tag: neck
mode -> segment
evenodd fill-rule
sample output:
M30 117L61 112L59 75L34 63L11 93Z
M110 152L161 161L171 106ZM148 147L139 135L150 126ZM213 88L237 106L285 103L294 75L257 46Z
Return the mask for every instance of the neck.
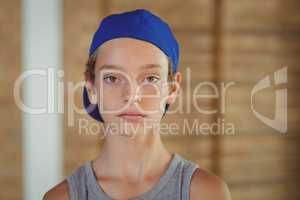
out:
M94 163L95 169L97 174L101 176L105 176L117 178L126 178L128 180L136 181L140 181L144 180L148 176L154 176L164 171L168 164L171 159L171 154L167 151L162 143L159 133L152 129L148 134L140 135L133 138L124 136L107 135L103 144L100 156L96 159Z

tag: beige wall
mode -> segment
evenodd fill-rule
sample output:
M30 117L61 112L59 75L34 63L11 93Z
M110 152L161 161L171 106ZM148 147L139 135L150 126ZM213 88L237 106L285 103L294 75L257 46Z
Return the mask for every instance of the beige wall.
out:
M2 0L0 2L0 43L1 41L0 50L0 126L1 124L0 133L0 199L21 199L21 187L22 176L21 172L22 168L21 147L21 115L14 103L13 92L13 86L14 82L21 70L20 61L21 35L20 2L17 0L8 1Z
M191 0L184 2L175 0L159 1L120 1L76 0L64 0L64 58L65 82L83 80L83 72L90 40L102 17L110 13L141 7L147 8L161 16L170 23L181 45L180 71L185 72L184 67L189 66L192 71L192 88L200 81L214 81L218 83L225 81L233 81L237 84L228 90L225 115L202 115L192 110L192 114L179 114L166 117L164 122L176 122L182 125L182 119L187 118L191 121L196 118L211 123L219 117L224 117L226 121L235 124L236 131L234 136L162 136L169 150L178 152L187 158L199 163L201 167L212 171L223 177L228 183L234 199L281 199L299 199L300 174L299 169L300 160L299 135L300 110L298 87L300 72L300 3L296 0L275 0L263 2L258 0L247 1L229 0L218 1L204 0ZM20 9L20 2L16 0L8 1L0 0L0 18L1 26L0 35L1 105L0 164L0 199L21 199L21 127L20 114L13 101L12 90L13 82L20 72L20 32L21 28ZM250 108L250 93L252 88L259 80L284 66L288 66L288 133L283 135L266 126L255 117ZM83 118L95 121L84 115L75 115L75 126L71 127L67 125L68 117L65 113L64 144L64 170L66 175L83 163L97 154L101 146L100 136L80 135L78 131L78 120ZM256 96L257 110L271 117L274 113L274 87ZM200 105L209 108L215 107L218 102L199 101ZM81 90L76 95L76 105L81 106ZM65 110L69 99L65 99ZM187 87L184 81L183 86L185 91Z

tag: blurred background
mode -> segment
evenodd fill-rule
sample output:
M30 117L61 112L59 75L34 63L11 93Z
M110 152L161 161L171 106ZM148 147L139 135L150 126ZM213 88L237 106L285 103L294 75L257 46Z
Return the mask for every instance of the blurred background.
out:
M192 109L190 113L181 113L163 118L165 122L174 122L182 125L184 118L191 121L198 119L203 122L212 123L222 119L227 123L233 123L235 129L233 135L220 134L212 135L163 135L163 140L170 151L175 151L188 159L198 163L200 167L211 171L224 178L228 184L234 200L261 200L265 199L280 200L286 199L293 200L300 200L300 104L299 100L300 76L300 0L270 0L266 1L254 0L188 0L184 1L174 0L155 1L141 0L120 1L122 0L89 0L39 1L38 12L34 12L34 0L0 0L0 91L0 117L1 121L0 144L0 199L6 200L27 199L41 199L43 193L86 161L92 159L99 153L101 142L98 135L79 133L78 121L86 118L91 124L96 122L84 114L75 114L73 127L69 125L70 117L66 111L70 103L65 87L64 113L54 117L54 122L48 121L50 126L33 126L40 123L38 116L29 121L16 104L13 91L15 82L29 63L27 58L36 59L51 57L51 50L56 51L56 60L45 65L56 65L65 72L62 81L66 83L71 82L76 83L82 81L91 37L103 17L109 14L139 8L146 8L163 18L170 24L181 46L180 71L186 74L185 67L189 67L191 71L191 87L202 81L209 81L217 84L235 82L226 93L226 110L212 115L204 115ZM251 110L251 90L264 77L269 76L272 84L255 95L255 110L272 120L275 115L275 92L278 88L274 83L274 72L287 66L288 82L279 87L280 89L287 88L287 133L281 133L260 121ZM44 41L39 38L56 42L56 47L46 47L33 55L28 53L31 46ZM221 99L206 99L197 101L203 108L220 110ZM78 107L82 107L81 97L82 88L76 90L74 103ZM25 41L30 33L30 27L39 39L31 40L32 44ZM46 32L53 29L43 31L45 26L56 27L53 37ZM41 96L40 92L32 92L32 98ZM183 81L183 91L187 90L188 85ZM202 88L202 94L212 91ZM40 18L42 26L35 26ZM32 133L40 135L32 139ZM48 6L52 2L56 2L55 6ZM280 115L285 111L280 108ZM25 19L29 16L32 21Z

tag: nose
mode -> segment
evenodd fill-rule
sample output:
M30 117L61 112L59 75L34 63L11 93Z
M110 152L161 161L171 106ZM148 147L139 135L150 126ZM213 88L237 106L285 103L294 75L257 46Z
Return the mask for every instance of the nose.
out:
M123 98L126 103L136 103L140 101L141 99L140 91L139 87L137 83L137 81L133 80L128 80L130 81L126 81L125 86L123 92Z

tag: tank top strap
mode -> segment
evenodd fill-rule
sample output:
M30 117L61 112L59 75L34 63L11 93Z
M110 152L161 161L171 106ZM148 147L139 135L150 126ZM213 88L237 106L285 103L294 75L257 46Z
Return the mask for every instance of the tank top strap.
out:
M181 199L184 200L189 200L190 192L190 188L192 177L194 173L199 167L199 165L193 162L187 160L183 158L182 159L183 163L182 176L182 186L181 184L182 191L181 195L182 193Z
M88 163L87 161L85 164L80 167L76 170L71 173L66 179L68 183L69 195L69 199L72 200L79 200L83 198L86 194L87 193L86 180L87 179L85 171L85 167Z
M66 178L68 179L66 179L68 183L69 195L69 199L72 200L78 200L78 193L75 191L77 191L77 187L76 185L77 181L76 181L74 176L72 173L71 175Z

